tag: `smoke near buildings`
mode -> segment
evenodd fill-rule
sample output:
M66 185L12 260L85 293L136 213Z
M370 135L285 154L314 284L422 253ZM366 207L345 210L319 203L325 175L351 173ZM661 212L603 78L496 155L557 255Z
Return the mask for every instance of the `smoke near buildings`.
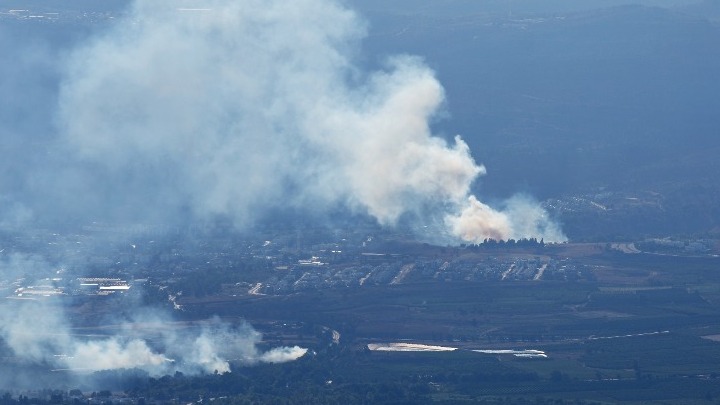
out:
M57 89L47 95L53 99L52 130L43 127L39 145L24 144L22 126L0 128L13 143L5 161L18 163L23 181L0 178L1 227L17 229L40 219L59 218L89 222L99 218L172 223L181 215L201 221L228 217L239 230L254 223L265 211L286 209L320 213L340 207L350 213L369 216L385 227L413 222L421 239L456 243L509 238L544 238L546 242L566 240L561 230L532 198L517 197L491 207L473 194L473 184L487 169L474 160L467 145L459 135L450 140L432 133L431 124L442 109L445 98L443 87L420 57L405 55L389 56L378 70L366 71L361 67L360 44L368 28L360 16L332 0L280 0L204 1L200 10L191 3L166 0L136 0L128 14L52 63L50 78L58 77ZM215 319L189 331L159 331L152 343L130 327L141 319L130 319L126 334L103 338L73 336L62 308L40 302L0 313L0 336L19 357L63 369L88 371L137 367L155 375L176 371L198 373L229 370L231 360L246 364L295 360L306 353L302 347L285 347L263 352L256 348L261 336L247 324L236 328ZM0 264L6 273L31 267L38 258L15 256ZM43 334L30 330L39 322L53 333Z
M130 369L142 370L153 376L173 374L178 371L188 375L231 371L231 363L246 365L261 363L280 363L295 360L306 354L307 349L299 347L278 347L263 351L258 348L263 336L245 322L233 324L214 318L202 322L184 323L175 323L170 315L155 309L138 306L132 308L130 318L119 316L115 319L107 319L113 333L107 335L93 334L84 334L71 327L71 322L61 299L25 296L4 301L0 317L0 340L21 361L37 364L44 364L53 369L83 374L101 370ZM15 254L9 258L0 260L0 272L6 277L48 270L49 264L38 257Z

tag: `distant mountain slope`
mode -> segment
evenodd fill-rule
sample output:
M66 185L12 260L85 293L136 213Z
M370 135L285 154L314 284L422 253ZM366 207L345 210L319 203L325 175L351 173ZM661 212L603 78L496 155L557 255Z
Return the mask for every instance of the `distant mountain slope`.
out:
M680 6L677 7L677 11L714 21L720 21L720 0L704 0L697 3Z
M437 118L436 130L449 137L460 133L469 144L477 161L486 164L489 174L480 180L477 191L486 199L502 198L518 191L527 191L540 198L564 198L600 190L625 193L644 190L661 196L657 212L644 213L646 220L663 222L645 227L653 232L670 232L676 222L687 232L720 226L717 198L720 194L720 113L720 23L716 23L720 1L645 0L640 3L676 6L665 8L638 5L591 9L600 5L617 5L621 0L589 2L559 0L544 2L513 0L482 1L466 0L397 0L389 2L350 2L369 17L369 35L361 59L369 65L377 65L384 56L400 53L420 55L435 69L448 94L447 116ZM19 150L33 132L39 145L51 130L58 71L49 62L97 26L81 23L47 24L15 20L5 15L0 22L0 46L11 61L29 53L35 57L25 62L31 71L10 63L0 67L3 74L0 116L0 132L9 151ZM109 0L101 5L90 0L72 0L60 3L38 0L0 0L0 9L64 7L76 11L91 7L119 10L127 0ZM0 162L6 173L22 172L35 161L18 166ZM614 226L626 226L634 217L620 215ZM22 122L30 128L14 125L21 117L33 117Z
M634 223L638 232L696 231L719 226L715 198L720 192L720 168L716 162L720 146L720 24L683 12L655 7L623 6L573 13L512 19L480 15L459 18L396 18L394 28L375 26L367 46L375 56L402 52L423 55L436 70L447 91L450 116L437 122L437 128L448 136L459 132L467 140L477 160L487 165L488 175L479 183L480 194L493 197L526 190L541 198L575 195L596 190L630 192L643 190L662 195L663 206L638 218L634 213L619 215L602 232ZM572 220L582 224L582 216Z
M441 0L350 0L351 5L364 13L385 14L391 13L407 15L412 14L421 14L435 16L456 17L464 15L483 13L493 13L513 16L517 17L529 14L542 14L563 13L585 11L608 7L612 7L631 4L660 7L678 7L693 4L698 0L597 0L589 1L567 0L546 0L542 1L532 0Z
M682 152L703 152L716 146L720 101L720 27L709 22L659 8L626 6L544 19L483 21L429 26L408 25L402 34L371 37L373 52L379 54L403 51L424 55L437 70L448 92L451 119L439 124L448 133L460 133L468 140L478 159L487 164L490 174L484 182L489 190L503 193L526 184L542 194L569 191L592 182L619 184L618 175L639 169Z

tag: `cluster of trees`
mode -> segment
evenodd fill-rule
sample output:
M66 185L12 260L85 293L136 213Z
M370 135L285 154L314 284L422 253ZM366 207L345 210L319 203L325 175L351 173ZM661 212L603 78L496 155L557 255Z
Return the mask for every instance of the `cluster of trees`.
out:
M514 247L521 248L544 248L545 244L544 239L530 238L526 238L515 240L516 239L501 240L497 240L490 238L486 238L482 243L478 244L462 245L467 249L475 250L480 249L512 248Z
M103 372L94 376L98 385L114 386L113 391L123 391L119 397L106 390L84 395L78 389L69 392L44 390L32 398L22 395L14 398L9 392L0 397L0 405L83 405L209 403L214 405L273 404L289 405L300 404L453 404L470 403L494 405L569 404L586 405L597 404L593 398L599 395L620 400L653 401L667 398L713 400L720 394L715 381L687 378L680 376L653 379L643 378L615 380L581 380L557 370L547 376L515 369L493 359L469 362L460 356L445 358L446 364L438 364L424 356L387 355L346 350L340 350L323 356L310 356L288 364L265 364L252 367L238 367L231 373L216 373L198 376L187 376L180 373L159 378L148 377L145 373L128 370Z
M9 392L5 392L0 398L0 405L33 405L56 404L69 403L62 400L66 397L65 396L63 391L45 389L40 391L40 396L28 397L30 396L19 394L16 399Z
M262 277L265 277L272 268L271 262L263 259L246 259L234 261L226 266L199 266L203 271L192 271L181 276L175 283L173 287L174 290L181 291L186 295L197 297L201 297L216 294L220 292L223 284L233 284L239 282L253 282Z

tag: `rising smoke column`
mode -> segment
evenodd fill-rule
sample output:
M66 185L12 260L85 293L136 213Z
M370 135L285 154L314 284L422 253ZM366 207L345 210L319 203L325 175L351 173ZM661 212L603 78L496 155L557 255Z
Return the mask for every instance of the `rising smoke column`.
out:
M507 203L500 212L470 195L472 182L486 171L471 158L468 146L459 136L450 142L432 134L429 123L444 101L444 90L431 70L418 57L392 56L379 71L362 72L354 61L366 25L356 14L331 0L278 0L204 1L202 10L192 9L192 3L164 0L136 0L129 15L106 33L77 50L69 59L59 99L58 121L67 153L96 169L103 184L117 184L118 198L133 202L140 209L160 211L183 206L202 219L226 214L239 226L247 225L263 210L288 206L321 211L339 204L374 217L381 225L394 225L402 218L441 223L445 229L439 232L450 239L477 242L487 238L543 237L548 241L565 239L557 229L537 205Z
M27 178L45 193L45 186L56 185L46 206L63 214L67 205L78 205L80 211L95 206L143 211L146 218L188 210L198 217L231 216L239 227L252 222L258 213L270 208L289 206L321 211L339 205L373 216L380 224L391 226L404 218L442 225L441 237L478 243L485 238L545 237L546 242L565 238L536 202L518 196L493 208L471 194L471 185L486 169L474 161L467 145L459 136L450 141L433 135L429 123L444 102L444 89L420 58L403 55L390 57L379 71L363 72L356 63L356 54L366 25L351 11L330 0L271 0L203 1L204 10L183 10L184 1L137 0L128 14L106 32L89 40L64 59L56 123L59 131L56 163L41 166ZM141 334L86 339L73 336L62 308L40 302L29 305L6 303L0 312L0 337L18 355L29 361L49 363L62 368L93 370L137 367L158 375L178 370L188 373L227 371L231 360L247 363L288 361L304 355L305 349L297 347L258 351L259 334L248 327L235 328L214 320L193 331L161 334L161 347L152 346ZM43 215L20 204L7 211L6 196L0 196L5 210L0 216L0 226L21 228L24 222ZM43 267L31 257L15 257L0 265L0 270ZM37 333L38 323L53 333Z

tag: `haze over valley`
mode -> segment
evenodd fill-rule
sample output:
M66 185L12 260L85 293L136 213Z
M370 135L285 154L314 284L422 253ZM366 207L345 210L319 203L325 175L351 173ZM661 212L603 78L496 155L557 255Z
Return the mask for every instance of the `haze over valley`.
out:
M491 403L716 403L720 328L718 263L720 251L720 142L720 7L715 0L493 1L226 1L114 0L102 1L0 0L0 373L3 403L194 403Z

